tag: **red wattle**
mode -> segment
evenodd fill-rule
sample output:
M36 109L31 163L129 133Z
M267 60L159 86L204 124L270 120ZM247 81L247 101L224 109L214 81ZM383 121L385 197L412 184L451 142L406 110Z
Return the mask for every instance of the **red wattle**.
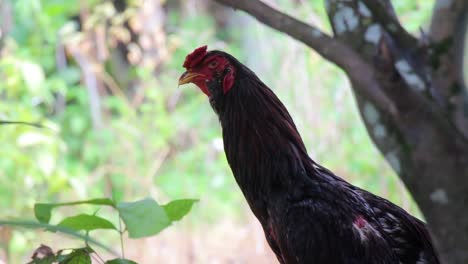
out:
M223 80L223 91L225 95L232 87L234 82L234 74L232 70L228 73L227 73Z

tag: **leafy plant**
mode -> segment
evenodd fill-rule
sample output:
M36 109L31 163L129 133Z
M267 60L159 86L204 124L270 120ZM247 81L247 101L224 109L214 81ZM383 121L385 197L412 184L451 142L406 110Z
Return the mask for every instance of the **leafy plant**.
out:
M192 207L198 200L192 199L187 199L175 200L161 206L153 198L147 198L132 202L116 202L107 198L99 198L95 199L60 203L36 203L34 207L34 212L36 219L40 222L22 221L0 221L0 225L6 225L15 227L38 228L43 228L52 232L59 232L70 235L83 240L86 246L80 248L66 249L60 249L55 254L50 247L43 245L37 248L29 263L33 264L48 264L57 263L70 264L74 263L79 264L84 264L91 263L91 259L94 258L100 263L115 264L137 263L124 258L124 249L123 236L127 231L130 238L141 238L155 235L171 225L173 222L178 221L188 214ZM71 206L84 205L103 206L112 208L119 215L118 228L110 220L98 215L81 213L64 218L56 224L50 224L53 210L60 207ZM121 257L103 262L104 261L89 244L94 244L107 250L113 252L108 247L89 236L91 231L100 229L116 231L120 235L121 249Z

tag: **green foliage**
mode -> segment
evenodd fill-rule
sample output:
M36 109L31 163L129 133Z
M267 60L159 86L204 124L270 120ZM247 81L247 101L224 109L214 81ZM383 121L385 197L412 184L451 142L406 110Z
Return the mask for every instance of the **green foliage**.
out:
M4 221L0 220L0 225L16 227L33 228L44 228L49 231L54 232L59 232L83 239L86 244L85 248L72 249L70 253L64 254L65 249L61 249L55 255L49 247L43 245L35 251L39 253L47 252L47 255L43 257L38 257L34 254L33 259L30 263L41 264L56 263L91 263L91 255L98 253L87 244L91 242L108 250L113 251L90 237L90 232L100 229L104 229L117 231L122 239L123 233L128 232L130 238L141 238L155 235L171 225L172 222L178 221L188 214L193 205L198 200L188 199L184 199L172 201L162 207L152 198L147 198L133 202L115 202L106 198L98 198L89 200L68 202L64 203L39 203L35 204L35 214L39 223L28 221ZM107 206L115 209L125 226L121 227L119 219L119 229L110 220L95 214L92 215L83 213L63 218L58 224L54 225L49 224L52 214L52 210L59 207L85 205L85 204L97 206ZM119 258L104 263L136 263L130 260ZM124 250L122 241L122 257ZM85 234L79 234L83 230Z
M51 264L55 263L64 264L91 264L92 262L91 258L91 254L96 253L91 247L87 246L86 247L67 250L70 253L64 253L64 250L59 250L56 255L50 250L49 254L45 257L41 258L35 258L27 264ZM36 252L40 249L46 248L46 246L41 246Z
M190 211L195 202L199 201L198 200L190 199L182 199L180 200L175 200L163 206L162 206L165 211L165 212L171 221L178 221Z
M52 209L57 208L55 207L67 206L87 204L94 205L102 205L115 206L115 204L111 199L105 198L96 198L98 199L93 199L81 201L77 201L64 203L37 203L34 205L34 209L35 217L41 222L45 223L49 223L51 216Z
M131 238L139 238L156 234L171 224L170 220L163 208L161 208L153 199L144 199L136 202L120 203L116 206L126 226Z
M104 218L93 215L84 214L81 214L69 217L64 219L56 225L68 228L78 231L84 230L89 232L98 229L110 229L117 230L117 228L110 222Z
M64 255L58 255L56 260L60 263L67 264L91 264L91 258L90 254L94 252L90 247L84 247L86 248L81 248L72 250L70 254Z
M86 247L73 249L69 250L59 250L56 255L52 252L48 256L41 258L36 258L26 264L51 264L55 263L62 264L92 264L92 254L95 254L95 251L91 247L87 246ZM138 264L131 260L119 258L104 262L104 264ZM41 246L42 249L46 246ZM65 254L64 251L69 251Z
M162 207L152 198L147 198L133 202L120 202L116 203L109 199L105 198L98 198L89 200L69 202L65 203L39 203L35 204L35 216L41 222L47 224L51 219L52 209L63 206L68 206L88 204L95 205L105 205L116 209L120 217L126 226L124 230L128 231L130 238L140 238L155 235L167 227L173 222L178 221L188 214L194 203L199 200L187 199L175 200ZM99 229L112 229L123 233L123 230L118 230L109 220L95 215L83 214L79 214L71 217L64 218L57 226L71 229L77 231L83 230L88 231Z

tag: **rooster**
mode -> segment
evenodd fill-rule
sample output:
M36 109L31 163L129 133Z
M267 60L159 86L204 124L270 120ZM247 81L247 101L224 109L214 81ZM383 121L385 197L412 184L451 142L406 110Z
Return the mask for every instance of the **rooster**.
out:
M270 89L249 69L232 56L224 52L215 50L207 52L207 45L196 49L186 57L183 66L186 70L179 79L179 85L194 83L207 96L212 107L218 116L222 129L225 153L234 176L252 211L262 225L267 241L276 255L279 262L284 264L303 263L349 264L404 263L439 263L425 224L391 202L352 185L317 163L308 156L306 148L294 123L286 108Z

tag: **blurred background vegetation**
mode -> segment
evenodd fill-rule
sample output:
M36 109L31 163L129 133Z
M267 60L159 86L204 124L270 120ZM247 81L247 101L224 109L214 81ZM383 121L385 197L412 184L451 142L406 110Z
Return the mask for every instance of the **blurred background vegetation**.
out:
M313 158L352 183L385 197L417 215L417 209L405 189L370 141L357 113L348 82L340 70L320 58L316 53L284 35L267 28L246 15L230 10L206 0L0 0L0 119L39 122L51 129L12 125L0 126L0 218L32 219L34 202L53 202L100 197L129 200L152 196L162 202L180 198L199 198L200 202L184 220L158 237L126 242L130 258L146 263L270 263L273 259L263 239L263 234L249 210L233 178L224 156L220 128L205 96L194 86L176 88L185 55L197 47L206 44L212 49L222 49L237 57L252 69L278 94L292 114ZM0 227L0 263L24 263L40 243L64 246L74 243L46 233ZM270 0L285 11L330 32L322 0ZM392 0L398 14L408 30L418 33L420 24L427 25L433 1L419 1ZM119 246L114 237L102 237L112 245Z

